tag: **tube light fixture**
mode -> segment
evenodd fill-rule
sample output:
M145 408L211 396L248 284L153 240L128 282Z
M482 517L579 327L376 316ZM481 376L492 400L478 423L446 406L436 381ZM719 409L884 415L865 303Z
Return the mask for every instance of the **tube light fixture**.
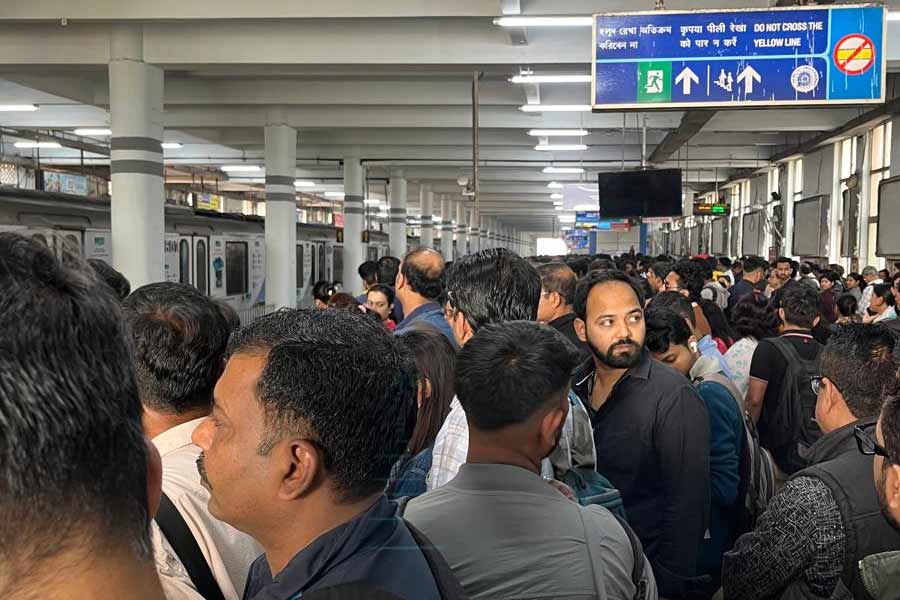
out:
M549 196L553 200L561 200L564 198L563 194L559 193L554 193Z
M538 144L533 148L537 151L582 151L587 149L587 145L581 144Z
M553 206L556 207L560 207L564 206L564 202L560 201L555 201L557 202L553 202Z
M229 180L230 182L246 184L265 184L265 178L244 178L240 177L232 178L230 176Z
M561 189L565 187L564 184L557 182L553 181L549 183L548 182L547 187L551 189Z
M590 16L507 16L494 19L493 23L498 26L503 27L589 27L593 25L593 18Z
M0 112L29 112L38 110L38 106L32 104L16 105L6 105L0 104Z
M518 107L523 112L590 112L592 108L591 105L559 105L528 104Z
M53 142L25 141L23 142L15 142L14 147L22 149L33 149L37 148L42 149L52 149L61 148L61 143Z
M105 128L85 128L81 129L75 129L73 133L79 136L108 136L112 135L111 129Z
M558 219L560 223L574 223L576 219L575 215L569 214L565 214L561 215L558 215Z
M346 196L344 192L333 191L329 191L324 193L325 197L329 198L333 198L342 199Z
M370 206L378 206L382 203L379 199L371 198L367 198L363 200L364 204Z
M260 166L256 165L248 164L238 164L234 165L224 165L219 168L225 172L257 172L261 170Z
M183 147L184 146L180 143L176 142L162 142L160 146L164 149L179 149Z
M297 187L315 187L315 182L302 180L295 180L294 182L294 186Z
M572 136L584 136L589 134L589 131L584 129L533 129L528 131L528 135L534 137Z
M592 76L589 74L585 75L515 75L508 80L512 83L523 84L530 83L534 84L545 83L583 83L592 81Z
M564 209L563 205L554 205L554 209L558 211L560 211L564 210Z
M579 174L584 173L584 169L581 167L560 167L551 166L543 168L543 173L552 174Z

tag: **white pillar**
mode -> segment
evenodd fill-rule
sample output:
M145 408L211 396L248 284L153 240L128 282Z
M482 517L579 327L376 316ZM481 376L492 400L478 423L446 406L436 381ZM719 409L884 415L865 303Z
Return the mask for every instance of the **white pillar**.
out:
M467 254L468 234L468 229L466 215L466 210L463 201L459 201L456 206L456 218L457 222L456 229L456 257L457 259Z
M363 171L358 157L345 157L344 162L344 212L343 273L342 277L343 289L355 296L362 293L362 283L357 273L358 268L365 260L365 251L362 241L362 234L364 226L363 181Z
M479 219L476 218L475 210L474 207L469 209L467 223L468 223L469 239L469 251L472 253L477 253L480 249Z
M444 195L441 200L441 232L440 236L441 242L441 246L440 251L445 261L453 261L453 255L452 209L452 201Z
M164 244L164 168L161 144L163 129L163 98L164 70L144 63L142 29L140 25L117 25L112 28L110 39L109 85L112 134L110 167L113 192L111 202L112 249L115 268L120 271L130 280L132 289L165 279Z
M420 187L420 247L427 248L433 248L433 194L430 184L421 184Z
M401 170L391 171L390 188L390 206L389 227L390 251L391 255L402 259L407 249L406 229L407 207L407 182Z
M267 119L268 123L265 128L266 198L265 209L266 283L266 304L276 307L296 308L297 285L296 276L296 244L297 210L295 186L297 130L285 124L282 114L269 114Z

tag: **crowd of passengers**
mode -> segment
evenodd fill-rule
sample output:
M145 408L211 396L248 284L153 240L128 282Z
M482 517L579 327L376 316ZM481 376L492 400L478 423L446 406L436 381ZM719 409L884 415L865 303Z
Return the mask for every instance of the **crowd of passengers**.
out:
M525 258L503 249L482 250L449 263L435 250L420 248L358 267L366 293L356 298L329 281L315 284L315 310L283 309L243 325L234 310L187 285L161 281L136 288L104 262L55 257L49 248L15 233L0 233L0 598L104 598L153 600L480 599L900 599L900 323L894 310L900 278L868 266L860 274L785 259L646 256Z

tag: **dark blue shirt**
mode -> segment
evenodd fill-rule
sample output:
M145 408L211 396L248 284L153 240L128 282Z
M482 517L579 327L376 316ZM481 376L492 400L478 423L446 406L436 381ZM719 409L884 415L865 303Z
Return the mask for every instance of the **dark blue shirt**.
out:
M401 335L409 330L412 325L417 322L424 322L430 324L446 336L450 341L452 345L456 348L457 344L451 328L444 315L443 308L436 302L429 302L417 308L407 315L401 323L399 323L394 331L394 335Z
M388 494L393 499L405 497L415 498L423 494L428 490L426 480L432 464L433 449L429 446L411 458L407 453L395 464L392 470Z
M284 569L273 578L265 555L261 556L252 564L243 596L243 600L296 600L307 592L353 582L364 583L407 600L440 600L440 596L426 560L402 519L396 516L397 506L382 495L370 509L353 519L323 534L293 557Z

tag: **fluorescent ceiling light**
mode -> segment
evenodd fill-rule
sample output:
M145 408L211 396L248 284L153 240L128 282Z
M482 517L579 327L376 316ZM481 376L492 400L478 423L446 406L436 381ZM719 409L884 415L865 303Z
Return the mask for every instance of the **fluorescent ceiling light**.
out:
M547 184L547 187L551 189L561 189L565 187L564 184L553 181Z
M578 204L573 207L573 210L578 211L593 211L597 210L597 206L592 204Z
M46 142L28 141L23 142L17 142L13 145L17 148L26 149L42 148L40 149L50 149L61 148L60 144L56 142Z
M533 148L537 151L582 151L587 149L587 145L581 144L538 144Z
M0 104L0 112L29 112L38 110L38 106L32 104L18 105L6 105Z
M586 75L515 75L508 80L512 83L575 83L592 82L592 76L588 74Z
M325 197L332 198L337 198L342 199L346 196L344 192L330 191L329 192L325 192Z
M560 193L554 193L550 195L550 198L553 200L562 200L564 196Z
M531 104L527 104L519 107L520 110L524 112L590 112L592 108L591 105L553 105Z
M589 134L589 131L584 129L533 129L528 131L528 136L539 137L566 136L584 136Z
M85 128L81 129L75 129L73 134L80 136L108 136L112 135L111 129L105 128Z
M180 143L176 142L162 142L160 146L164 149L179 149L183 147L184 146Z
M574 223L576 218L575 215L568 214L564 214L562 215L558 215L558 219L560 223Z
M257 172L262 169L257 165L245 164L239 164L235 165L224 165L219 168L225 172Z
M551 166L543 168L543 173L552 174L579 174L584 173L584 169L581 167L560 167Z
M260 184L265 183L265 178L243 178L237 177L239 178L229 178L229 181L237 183L245 183Z
M887 20L890 21L900 21L900 12L888 12L887 15Z
M295 180L294 182L294 186L297 187L315 187L315 182L302 180Z
M593 25L593 18L590 16L507 16L494 19L493 23L498 26L505 27L588 27Z
M368 198L363 201L365 205L374 206L379 206L382 202L378 199Z
M564 203L561 201L556 201L558 202L553 202L553 206L556 207L560 207L564 206Z

